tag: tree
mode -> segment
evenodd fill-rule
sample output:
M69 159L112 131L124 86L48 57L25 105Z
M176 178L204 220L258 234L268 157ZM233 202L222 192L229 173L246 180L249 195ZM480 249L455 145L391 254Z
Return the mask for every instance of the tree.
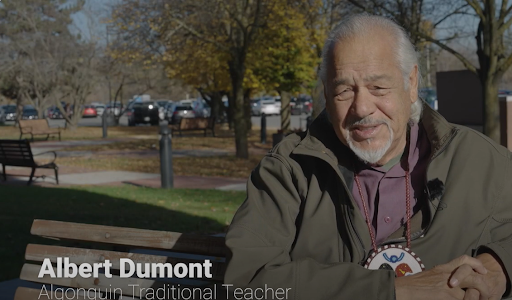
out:
M8 67L13 81L9 85L11 89L15 88L17 99L32 104L38 111L39 117L42 117L44 109L52 104L55 96L58 92L60 68L63 61L63 48L70 49L63 46L76 38L69 33L68 27L72 21L70 15L79 10L85 2L79 1L72 5L64 5L64 1L50 0L5 0L0 8L0 37L5 45L5 49L8 54Z
M274 8L268 17L267 25L251 50L248 55L248 66L267 90L275 90L281 95L281 129L285 132L290 131L290 118L291 114L290 107L291 94L296 94L310 86L315 79L315 68L318 64L318 57L315 51L315 44L311 40L310 33L305 26L305 17L295 8L287 6L288 2L280 1Z
M161 32L165 32L168 37L178 33L184 34L191 38L211 44L218 50L227 56L227 64L231 82L231 95L229 104L234 111L233 115L235 135L236 156L242 158L249 158L247 137L248 129L244 107L244 80L247 68L247 54L260 33L261 29L266 23L266 19L274 4L273 0L207 0L202 1L166 1L164 8L165 14L162 20Z

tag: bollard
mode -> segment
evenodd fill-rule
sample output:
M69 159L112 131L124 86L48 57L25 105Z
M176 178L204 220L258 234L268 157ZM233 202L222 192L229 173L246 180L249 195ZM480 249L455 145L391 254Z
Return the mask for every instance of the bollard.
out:
M105 110L102 115L102 124L103 138L107 138L107 114Z
M261 115L261 142L262 144L266 144L266 135L267 137L266 130L266 115L267 114L263 113Z
M168 123L167 121L163 121L160 125L160 157L161 179L161 188L167 188L165 189L173 188L173 178L172 155L172 138L169 132Z

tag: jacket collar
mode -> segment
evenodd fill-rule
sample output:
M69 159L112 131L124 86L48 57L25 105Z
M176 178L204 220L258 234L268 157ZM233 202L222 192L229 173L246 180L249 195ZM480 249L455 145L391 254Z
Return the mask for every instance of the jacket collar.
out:
M345 162L351 159L353 154L351 150L340 141L335 132L332 125L328 119L325 108L316 119L312 123L305 136L293 151L294 154L307 155L322 158L334 166L341 164L347 166ZM457 130L455 126L446 121L444 117L424 103L422 115L420 122L424 128L431 146L431 157L436 156L444 147L455 134Z

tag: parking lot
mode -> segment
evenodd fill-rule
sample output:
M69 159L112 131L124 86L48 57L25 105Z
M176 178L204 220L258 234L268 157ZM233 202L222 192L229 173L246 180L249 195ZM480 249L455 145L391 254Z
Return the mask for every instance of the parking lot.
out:
M299 129L297 128L306 129L306 121L307 115L303 114L304 115L291 115L291 129ZM83 118L79 121L78 126L91 127L98 127L102 126L102 120L100 116L95 118ZM281 127L280 122L280 116L266 116L267 129L278 129ZM66 122L62 119L50 119L50 126L57 126L64 127ZM257 128L260 127L261 121L261 117L257 116L253 116L251 119L253 127ZM120 126L128 126L128 121L127 117L123 116L120 120ZM6 122L6 125L12 125L14 122ZM138 125L141 126L150 126L148 125Z

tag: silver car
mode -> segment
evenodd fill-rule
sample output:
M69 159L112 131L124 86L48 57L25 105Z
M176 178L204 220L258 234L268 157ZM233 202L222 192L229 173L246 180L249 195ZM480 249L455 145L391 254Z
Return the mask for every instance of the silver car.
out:
M106 108L106 106L102 104L93 104L92 106L96 109L97 113L98 116L102 116Z

